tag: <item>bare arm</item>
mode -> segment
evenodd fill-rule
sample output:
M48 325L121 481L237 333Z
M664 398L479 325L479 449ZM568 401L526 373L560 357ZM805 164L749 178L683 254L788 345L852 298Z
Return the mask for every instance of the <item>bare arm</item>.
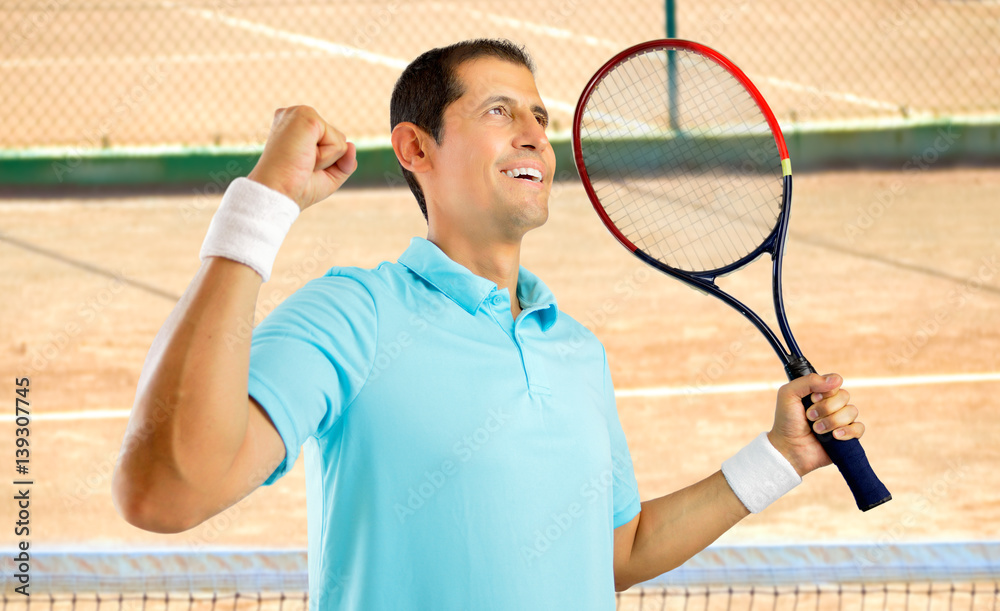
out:
M270 475L237 473L235 467L254 470L245 458L238 466L236 460L252 426L261 452L260 460L274 466L284 457L284 448L277 432L262 413L250 419L255 409L247 395L250 338L243 325L252 324L261 277L250 268L230 260L213 257L206 260L154 340L144 366L114 480L114 497L120 513L132 524L158 532L178 532L194 526L211 516L212 508L219 512L243 497Z
M640 513L631 521L615 530L614 544L616 589L620 591L673 569L709 545L749 513L729 486L720 470L711 476L693 485L662 497L642 503Z
M140 375L135 402L113 479L113 498L119 512L133 525L156 532L178 532L191 528L234 504L261 484L285 457L283 442L262 408L247 394L252 322L262 278L253 269L229 259L208 257L154 339ZM294 199L302 209L327 197L343 183L356 167L354 146L308 107L277 110L272 132L261 158L249 177Z
M632 521L617 528L614 533L614 570L616 587L619 591L678 567L707 546L749 514L726 480L722 472L718 471L702 481L666 496L642 503L640 513ZM799 474L803 475L831 463L810 430L810 425L833 431L838 439L860 437L864 431L863 424L855 421L859 411L849 403L849 393L839 388L842 381L837 375L827 379L814 375L794 381L779 390L774 425L768 436L771 443L791 464ZM822 393L823 399L815 403L816 417L807 419L800 399L811 393Z

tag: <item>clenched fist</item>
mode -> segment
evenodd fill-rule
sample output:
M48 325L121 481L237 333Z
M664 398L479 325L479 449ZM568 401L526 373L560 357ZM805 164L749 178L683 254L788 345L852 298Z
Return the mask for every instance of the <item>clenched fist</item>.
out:
M295 106L276 110L270 134L258 163L250 173L248 178L286 195L297 203L302 210L326 198L339 188L355 170L357 166L355 145L347 141L345 135L324 120L313 108L306 106Z

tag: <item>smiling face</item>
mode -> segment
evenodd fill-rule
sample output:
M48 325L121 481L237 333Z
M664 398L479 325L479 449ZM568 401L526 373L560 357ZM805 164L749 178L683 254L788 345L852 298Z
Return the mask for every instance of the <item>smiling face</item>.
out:
M530 70L523 66L493 58L478 58L459 65L455 72L463 86L464 94L444 111L441 143L431 147L431 169L420 177L427 199L432 232L458 231L478 240L520 241L526 231L544 224L548 213L548 202L555 166L555 156L544 132L548 118Z

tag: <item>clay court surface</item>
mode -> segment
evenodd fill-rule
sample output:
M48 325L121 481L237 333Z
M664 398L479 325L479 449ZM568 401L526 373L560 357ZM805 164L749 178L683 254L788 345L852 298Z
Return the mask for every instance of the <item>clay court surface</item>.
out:
M1000 181L997 169L943 169L918 172L833 172L798 175L786 265L786 300L799 342L817 369L842 373L869 429L863 444L895 499L874 512L859 513L835 470L817 473L763 514L748 519L723 539L728 542L854 541L865 542L991 539L1000 525L1000 477L996 472L1000 423L994 415L1000 347L1000 263L995 203ZM259 490L217 518L181 535L156 535L130 527L114 512L109 481L144 357L155 333L199 266L197 252L219 197L190 192L109 196L6 198L0 205L2 280L0 363L13 398L13 377L31 376L33 497L31 540L33 548L83 548L228 546L302 548L307 544L303 463L273 487ZM561 309L592 328L607 346L624 424L644 499L662 495L707 475L770 422L774 391L719 392L732 383L780 381L784 373L771 349L734 311L640 265L609 237L577 183L559 183L554 190L549 224L527 238L522 260L556 292ZM408 191L346 189L305 213L293 228L259 300L261 317L303 283L334 265L370 266L395 258L425 226ZM723 279L728 289L768 309L768 266L756 264L749 275ZM13 422L2 420L3 438L12 448ZM944 374L977 374L962 382L941 382ZM0 546L13 544L10 529L4 529Z
M795 491L725 535L724 543L968 541L994 539L1000 527L1000 425L993 409L1000 390L1000 221L995 205L1000 169L935 168L925 171L835 171L797 175L785 277L786 302L798 342L817 369L842 373L868 428L863 445L895 500L871 512L860 514L835 469L814 473ZM385 137L389 92L402 64L428 47L479 35L506 36L525 43L536 59L539 89L553 118L552 132L566 133L577 96L592 72L617 49L664 34L664 2L569 0L539 7L533 1L472 8L470 2L341 3L329 6L237 2L131 2L128 6L56 1L0 6L0 81L17 85L0 91L0 149L57 145L76 152L102 146L261 144L275 107L307 102L357 140ZM123 194L80 192L53 196L0 194L0 373L0 396L14 399L14 378L31 378L31 549L306 548L305 472L301 460L287 476L195 529L176 535L149 534L125 523L112 507L110 482L142 363L155 334L199 266L197 253L222 191L212 182L197 188ZM522 262L551 286L562 310L592 328L608 349L622 420L644 500L663 495L713 473L722 461L770 425L775 391L758 385L783 381L783 370L769 346L736 312L642 266L606 233L577 182L560 182L553 191L549 224L527 238ZM678 34L717 47L750 73L784 124L996 113L995 3L934 3L893 0L810 3L808 11L792 0L678 2ZM301 216L282 248L271 281L260 290L258 320L305 282L335 265L371 266L397 257L426 227L408 190L345 189ZM764 313L770 308L769 267L762 263L720 283ZM14 427L9 410L0 416L0 453L13 458ZM8 550L17 540L5 525L0 546ZM45 24L24 27L39 10ZM962 41L960 45L927 44L930 39ZM981 51L974 61L955 53Z

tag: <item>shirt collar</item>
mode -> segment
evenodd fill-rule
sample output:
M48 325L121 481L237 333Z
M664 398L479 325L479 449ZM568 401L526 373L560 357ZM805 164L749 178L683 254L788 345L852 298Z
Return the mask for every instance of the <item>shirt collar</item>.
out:
M469 313L474 315L483 302L496 287L494 282L474 274L470 270L451 259L433 243L421 237L413 237L409 246L397 261L453 300ZM516 294L524 311L539 311L543 329L547 330L555 322L557 308L554 296L545 284L536 276L524 268L520 267Z

